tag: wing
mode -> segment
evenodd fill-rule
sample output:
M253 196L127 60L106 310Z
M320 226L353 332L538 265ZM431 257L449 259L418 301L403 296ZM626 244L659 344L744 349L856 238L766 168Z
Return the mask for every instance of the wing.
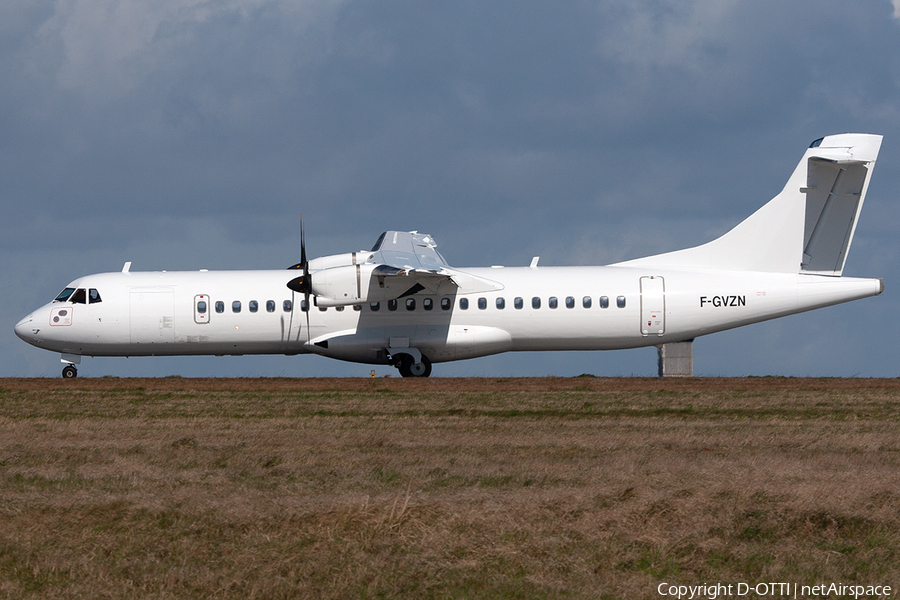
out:
M372 250L373 255L366 261L405 269L419 269L433 272L449 266L446 261L436 249L437 245L431 235L414 232L387 231L381 235Z
M436 249L437 245L430 235L413 232L388 231L382 234L364 262L322 269L312 274L312 286L318 306L336 306L392 300L422 292L438 295L455 295L461 286L469 292L471 287L486 290L502 289L502 285L452 269Z
M376 265L372 273L372 277L381 289L392 288L398 295L389 294L396 298L407 296L422 291L440 295L454 293L458 286L453 280L447 262L436 249L438 245L430 235L414 232L387 231L381 235L372 250L373 255L365 262Z

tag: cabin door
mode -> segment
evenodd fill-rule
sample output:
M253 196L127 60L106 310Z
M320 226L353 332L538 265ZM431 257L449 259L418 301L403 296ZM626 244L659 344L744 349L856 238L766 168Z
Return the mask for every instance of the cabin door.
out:
M640 277L641 297L641 332L643 336L657 335L662 336L665 331L665 311L664 278L657 276Z

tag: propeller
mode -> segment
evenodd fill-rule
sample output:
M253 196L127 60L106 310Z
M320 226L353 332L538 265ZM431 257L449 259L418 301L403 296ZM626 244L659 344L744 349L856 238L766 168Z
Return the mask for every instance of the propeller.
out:
M300 213L300 262L288 269L302 269L302 275L291 280L287 283L287 287L295 292L304 294L304 302L307 325L307 336L309 342L310 308L311 280L309 271L309 267L305 245L305 232L302 217L302 213Z

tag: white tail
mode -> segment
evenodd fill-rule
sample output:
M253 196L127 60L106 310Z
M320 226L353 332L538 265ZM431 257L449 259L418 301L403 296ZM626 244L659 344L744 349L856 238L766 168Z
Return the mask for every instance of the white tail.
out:
M684 267L766 272L803 273L841 276L883 136L867 134L842 134L825 137L813 142L794 171L781 193L727 233L715 240L693 248L617 263L624 266Z

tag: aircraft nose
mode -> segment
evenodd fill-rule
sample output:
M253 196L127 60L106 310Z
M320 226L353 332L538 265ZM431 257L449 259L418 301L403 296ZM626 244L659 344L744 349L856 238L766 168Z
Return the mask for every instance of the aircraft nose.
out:
M24 341L31 343L35 338L38 331L33 325L34 320L33 314L24 318L17 323L15 327L15 334Z

